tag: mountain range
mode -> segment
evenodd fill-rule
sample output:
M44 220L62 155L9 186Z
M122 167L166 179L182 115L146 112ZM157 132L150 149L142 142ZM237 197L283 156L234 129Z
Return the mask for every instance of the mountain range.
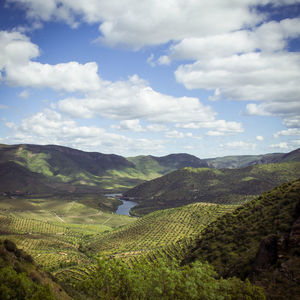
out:
M87 193L91 193L115 190L119 192L151 179L156 178L174 170L188 166L193 167L208 167L206 162L194 156L187 154L173 154L162 157L148 156L142 156L127 158L117 155L92 152L88 152L60 146L52 145L43 146L22 144L23 145L0 145L0 192L37 193L41 194L54 193L76 193L80 192Z

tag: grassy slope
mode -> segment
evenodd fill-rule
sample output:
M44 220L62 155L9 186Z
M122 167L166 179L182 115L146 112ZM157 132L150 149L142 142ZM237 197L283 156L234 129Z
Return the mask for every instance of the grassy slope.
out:
M26 199L8 199L6 198L0 201L0 237L12 239L20 248L25 250L33 256L37 263L53 273L60 271L62 267L65 268L79 264L82 268L86 268L93 263L93 259L79 251L80 247L101 234L106 231L110 231L117 227L126 225L135 221L135 218L108 213L100 209L94 199L77 200L51 199L36 198Z
M154 212L139 219L133 223L115 231L108 232L86 246L89 251L98 252L102 252L116 256L138 255L147 253L175 243L185 238L192 238L195 234L199 234L207 225L221 215L225 213L233 210L236 206L196 203L187 206Z
M154 210L178 206L195 202L201 202L229 204L234 204L241 203L274 187L285 182L296 179L300 176L300 162L293 162L250 166L242 169L226 169L220 170L205 168L194 169L192 168L184 168L138 186L126 192L125 196L134 197L139 204L132 211L138 214L144 214Z
M296 299L295 297L300 295L300 268L299 247L300 237L295 234L295 222L300 215L300 179L293 182L285 184L271 191L264 194L252 201L238 208L233 213L224 215L214 222L209 225L202 233L196 245L190 251L190 255L186 258L185 262L197 259L207 261L213 265L220 275L227 277L233 275L243 278L247 276L251 276L255 282L261 285L265 288L270 299ZM273 248L269 246L262 252L265 256L263 260L259 262L257 255L261 246L262 241L270 239L270 237L275 237L276 242ZM273 263L268 260L273 251L275 255ZM292 240L291 236L291 229L293 225L294 231L294 236Z
M151 180L178 168L189 166L198 167L206 165L206 163L194 156L186 154L175 154L162 157L145 156L127 159L117 155L111 155L92 152L86 152L70 148L52 145L45 146L33 145L0 145L0 163L10 163L14 162L23 167L29 172L34 172L35 176L27 186L27 189L33 189L34 186L40 186L40 192L47 192L49 188L56 189L63 192L77 192L78 189L85 193L90 192L100 192L104 190L114 190L121 191L137 185L147 180ZM4 186L9 182L12 189L18 189L19 185L13 185L14 180L9 180L3 175L1 178ZM16 179L18 182L18 175Z
M4 299L26 299L38 299L62 299L71 299L60 286L51 279L49 275L37 268L31 257L25 252L17 248L15 244L9 240L4 241L0 240L0 275L1 279L0 296Z

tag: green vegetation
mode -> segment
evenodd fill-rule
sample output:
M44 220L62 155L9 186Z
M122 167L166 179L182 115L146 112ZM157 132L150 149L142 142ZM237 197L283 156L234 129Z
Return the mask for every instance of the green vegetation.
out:
M176 261L169 261L161 258L150 264L147 260L135 262L129 267L121 261L113 259L109 260L103 257L99 259L97 267L94 273L84 281L78 284L76 289L82 292L75 298L82 299L86 294L92 299L154 299L188 299L205 299L209 300L222 299L265 299L263 291L259 288L253 285L249 281L243 282L237 278L223 279L217 279L216 274L208 264L204 264L197 262L190 266L180 267Z
M43 270L48 272L76 299L265 299L262 286L268 299L295 299L300 293L300 261L299 257L300 233L300 180L285 184L257 198L256 196L280 184L300 177L299 149L286 154L274 154L255 157L238 157L237 164L256 164L240 169L210 169L201 159L185 154L176 154L163 157L141 156L127 159L119 156L85 152L57 146L18 145L14 146L0 145L0 235L5 241L0 242L0 299L71 299ZM122 191L139 183L143 183L127 192L126 196L134 196L139 205L133 211L138 215L148 214L140 218L121 216L113 213L121 201L103 196L108 192ZM145 183L142 182L168 174ZM227 162L221 158L220 163Z
M131 210L138 215L145 214L155 210L179 206L195 202L217 203L224 204L237 204L245 202L266 191L273 188L278 185L300 177L300 162L291 162L287 163L281 163L251 166L240 169L224 169L220 170L205 168L186 168L178 170L156 179L142 184L126 192L125 196L134 197L138 205Z
M64 147L52 145L44 146L22 144L24 145L3 145L0 148L0 161L1 169L7 170L0 172L1 185L0 183L0 192L15 192L35 194L50 194L55 195L64 193L71 194L92 194L111 190L121 192L133 187L145 181L158 177L176 169L188 166L199 167L208 165L205 162L194 156L186 154L174 154L163 157L159 157L147 156L127 159L117 155L86 152Z
M276 163L287 162L300 161L300 150L298 149L287 154L283 153L276 153L261 155L252 155L230 156L222 157L207 159L205 159L209 166L219 169L228 168L241 168L246 167L252 165L263 164Z
M120 226L123 226L135 221L135 218L108 213L100 210L94 202L90 199L86 199L86 202L68 201L57 199L5 199L0 202L0 233L3 238L8 238L16 243L18 247L24 250L34 257L35 261L46 270L50 271L54 274L68 268L80 265L83 269L87 268L94 263L93 258L80 251L85 244L98 237L102 234Z
M25 299L23 300L30 299L35 300L43 299L47 300L62 299L71 299L62 289L62 288L52 281L47 274L37 269L33 262L32 257L23 251L17 248L13 242L9 240L0 241L0 299Z
M300 239L299 231L300 203L300 179L276 188L264 194L252 201L238 208L231 213L224 215L206 227L199 238L197 243L190 250L190 255L184 262L192 261L196 259L207 261L214 266L219 275L227 277L236 276L243 279L249 276L257 283L264 287L270 299L295 299L300 293L299 283L300 273L299 245Z
M173 247L181 247L182 240L186 241L190 241L195 235L200 233L208 224L220 216L233 210L237 206L197 203L187 206L154 212L139 219L133 223L112 232L108 232L99 237L94 241L86 245L85 249L95 252L99 252L118 257L129 258L136 256L144 255L154 251L160 250L164 253L164 249L168 246Z

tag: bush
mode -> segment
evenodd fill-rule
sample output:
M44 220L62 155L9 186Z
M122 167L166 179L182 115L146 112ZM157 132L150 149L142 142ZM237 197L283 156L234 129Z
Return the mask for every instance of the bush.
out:
M164 299L204 299L208 300L223 299L266 299L261 289L253 285L248 281L244 282L236 278L231 278L227 280L216 278L216 272L208 264L197 261L190 266L180 267L176 261L169 261L161 258L151 263L145 260L132 263L130 267L122 261L102 257L99 261L96 272L88 279L78 284L78 289L94 299L149 299L153 300Z

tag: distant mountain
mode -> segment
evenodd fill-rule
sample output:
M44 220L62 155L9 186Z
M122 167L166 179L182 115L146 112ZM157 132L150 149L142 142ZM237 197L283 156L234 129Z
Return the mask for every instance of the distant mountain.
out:
M222 216L210 224L202 231L197 243L190 248L190 253L185 260L185 264L197 259L208 262L213 265L220 276L227 277L236 276L240 278L250 278L253 283L264 287L268 299L299 299L300 289L300 179L293 182L284 184L264 194L252 201L238 208L231 213Z
M193 167L195 168L208 167L208 165L205 161L198 158L192 155L180 153L181 154L171 154L166 156L160 157L150 156L152 155L146 156L140 156L128 158L128 160L134 164L134 168L140 172L144 174L151 175L151 173L154 177L158 177L157 174L161 175L168 173L172 171L186 167Z
M220 170L207 168L185 168L178 170L156 179L144 183L126 192L125 196L130 197L134 197L138 205L131 210L137 214L145 214L155 210L175 207L196 202L201 202L226 204L234 204L241 203L254 197L285 182L296 179L300 177L300 162L287 162L285 163L267 164L255 165L239 169L224 169Z
M300 162L300 148L288 153L275 153L260 155L250 155L230 156L220 157L216 158L204 159L210 167L213 167L218 169L229 168L240 168L252 165L263 164L273 163L288 162L296 161Z
M19 191L33 193L40 192L38 193L61 192L103 192L106 190L112 190L121 191L137 185L143 182L163 175L179 168L190 166L196 167L207 166L205 162L194 156L186 154L172 154L164 157L144 156L128 158L112 154L105 154L94 152L86 152L66 147L51 145L45 145L47 146L22 144L23 145L0 145L0 164L2 164L2 169L0 172L0 192L12 192Z

